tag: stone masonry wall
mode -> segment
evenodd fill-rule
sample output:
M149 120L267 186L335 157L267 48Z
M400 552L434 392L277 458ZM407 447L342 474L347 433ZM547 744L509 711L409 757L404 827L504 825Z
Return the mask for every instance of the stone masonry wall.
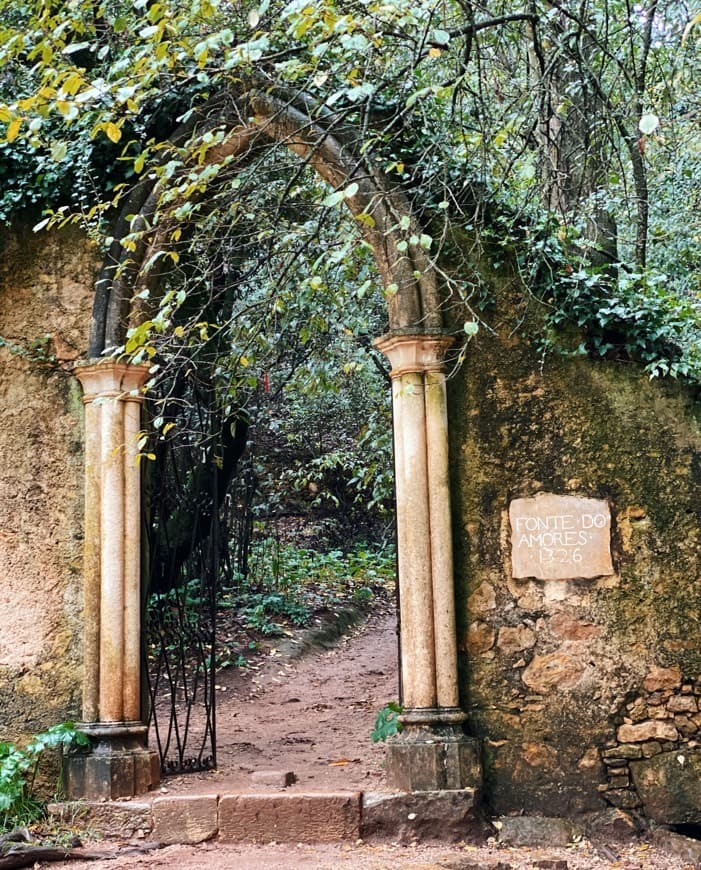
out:
M566 815L596 811L610 805L640 811L661 821L701 823L701 765L699 699L701 681L701 466L700 405L677 383L653 382L633 363L544 356L527 337L532 310L521 307L528 295L515 280L501 292L495 309L488 314L494 333L483 329L471 345L464 365L449 384L453 492L462 702L474 733L484 739L485 793L495 812ZM603 500L610 510L612 574L588 578L542 579L512 577L510 503L540 493Z
M98 252L77 232L35 235L28 229L0 230L0 426L0 608L4 617L0 621L0 739L12 739L79 714L81 643L80 635L83 469L82 410L80 387L67 370L72 360L85 350Z
M642 809L654 820L669 824L697 824L701 813L701 755L698 750L701 733L701 678L686 681L677 667L667 668L654 667L644 680L641 691L625 703L616 720L618 724L613 745L601 752L608 780L600 787L606 801L620 808Z

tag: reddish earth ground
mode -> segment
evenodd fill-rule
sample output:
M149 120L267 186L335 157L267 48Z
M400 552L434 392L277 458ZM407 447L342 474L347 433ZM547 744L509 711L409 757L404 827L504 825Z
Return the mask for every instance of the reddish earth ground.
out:
M412 845L404 847L393 844L313 845L268 845L264 846L221 844L215 841L196 846L173 846L146 854L117 856L111 859L34 865L35 869L74 870L132 870L145 867L184 870L398 870L543 870L678 870L697 870L692 866L662 854L653 849L636 845L617 850L616 861L603 857L592 845L585 842L567 849L518 849L492 846L478 847L462 844L454 846L432 846Z
M381 785L384 748L369 740L378 709L398 697L396 616L391 603L378 600L367 621L338 639L330 649L317 649L304 657L289 659L290 641L279 644L286 652L273 648L266 657L249 669L221 671L218 677L217 730L218 742L218 771L164 779L163 786L171 793L202 791L212 792L260 790L260 783L252 778L254 773L268 771L293 772L298 780L288 791L377 790Z
M291 791L376 790L382 787L383 747L371 744L369 737L377 710L397 695L396 624L391 604L379 604L366 623L343 637L330 649L318 649L301 658L290 660L277 653L270 654L253 669L220 675L220 699L218 708L219 770L206 774L167 779L163 787L170 793L261 792L269 788L252 779L255 771L294 771L298 780ZM579 870L683 870L696 869L645 844L596 846L584 840L568 848L516 849L491 844L481 847L464 844L441 846L358 843L333 845L273 844L260 846L209 842L196 846L173 846L146 852L142 842L116 844L94 843L87 848L105 855L103 859L33 865L60 870L134 870L141 867L225 870L392 870Z

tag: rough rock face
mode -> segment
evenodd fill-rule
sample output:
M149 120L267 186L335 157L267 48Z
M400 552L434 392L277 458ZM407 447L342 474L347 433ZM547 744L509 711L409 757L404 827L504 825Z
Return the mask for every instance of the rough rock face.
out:
M613 806L640 808L659 821L701 822L701 801L690 785L698 761L690 752L701 738L701 597L698 590L701 573L701 408L690 393L674 382L653 382L633 363L546 356L513 328L520 318L527 326L532 313L518 308L529 295L514 281L489 315L495 334L483 329L470 346L465 364L449 384L453 492L462 702L469 715L471 731L484 739L485 792L495 811L565 815ZM545 572L545 577L513 576L514 501L544 494L601 500L611 513L599 521L609 540L613 571L599 576L577 576L577 570ZM522 545L576 546L588 524L561 518L521 521L517 531L532 535Z
M1 740L36 731L79 712L83 462L82 441L82 409L79 385L65 369L85 348L97 256L85 239L74 232L52 236L26 231L1 231L0 239L0 395L0 605L5 618L0 621L0 705L3 711Z

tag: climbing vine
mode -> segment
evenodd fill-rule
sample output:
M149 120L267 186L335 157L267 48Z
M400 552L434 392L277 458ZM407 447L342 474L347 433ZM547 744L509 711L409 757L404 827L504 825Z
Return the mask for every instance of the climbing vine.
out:
M305 117L309 135L333 136L355 161L365 161L407 196L417 219L399 250L424 249L450 300L463 307L463 341L478 339L485 288L475 274L473 251L462 250L462 268L442 269L450 225L472 233L480 253L495 251L496 271L515 259L531 292L546 306L544 346L557 347L564 326L580 328L582 340L566 350L640 360L651 375L699 380L699 261L701 157L698 146L699 18L680 0L657 0L630 7L622 0L490 2L301 2L224 3L217 0L140 0L130 5L78 0L58 6L41 0L2 0L0 39L0 177L4 177L0 220L30 209L45 211L38 227L78 221L107 244L129 250L160 240L144 263L140 293L167 284L158 304L144 296L144 325L129 336L128 353L153 355L168 339L209 342L213 331L199 319L190 333L180 315L212 274L205 252L215 246L240 299L253 287L274 309L302 276L314 314L304 325L313 332L323 320L325 276L311 240L336 222L339 260L352 265L359 226L370 214L339 222L333 214L356 191L325 184L286 162L253 148L242 161L221 150L232 130L223 120L239 110L243 126L249 121L251 93L273 96ZM159 192L147 218L115 227L115 214L146 183ZM367 278L353 279L360 294ZM254 246L262 252L254 269Z

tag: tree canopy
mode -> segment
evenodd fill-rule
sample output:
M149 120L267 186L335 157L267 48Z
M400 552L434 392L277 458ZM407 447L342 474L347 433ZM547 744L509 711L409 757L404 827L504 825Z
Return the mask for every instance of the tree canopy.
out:
M81 0L0 0L1 216L34 206L45 210L39 227L77 219L119 255L114 262L128 274L130 250L149 249L131 280L144 302L125 342L128 353L154 356L162 343L213 348L213 334L236 346L237 378L261 378L255 359L268 353L276 331L243 328L248 322L288 323L304 346L324 332L330 310L346 311L346 293L361 299L378 291L366 237L378 221L371 208L340 209L356 200L363 179L373 174L390 193L398 192L410 209L378 227L418 276L435 273L444 299L458 301L464 310L465 341L477 333L488 293L469 250L458 250L461 268L444 268L450 226L459 226L495 264L515 257L527 289L547 307L550 341L560 326L573 323L583 331L577 352L639 358L652 375L670 374L698 381L701 376L699 338L701 171L699 79L700 12L681 0L531 0L480 2L433 0L232 3L221 0L138 0L130 4ZM237 128L248 129L262 101L279 124L298 119L271 147L255 141L235 152L225 146ZM332 138L354 179L309 171ZM305 314L294 323L302 298L310 304ZM152 205L140 213L144 189ZM351 334L366 329L348 319ZM291 162L285 146L302 155Z

